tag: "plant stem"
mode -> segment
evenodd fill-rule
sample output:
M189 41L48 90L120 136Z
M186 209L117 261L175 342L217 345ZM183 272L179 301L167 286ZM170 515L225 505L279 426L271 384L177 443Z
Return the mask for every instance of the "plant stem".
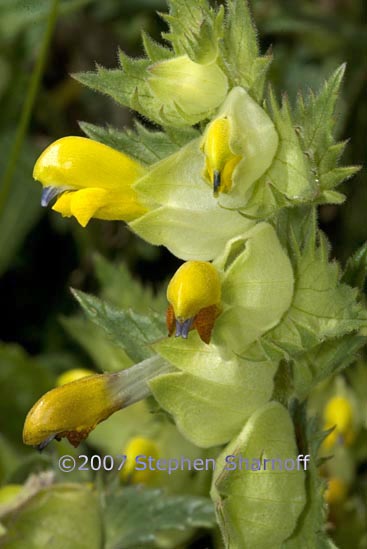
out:
M21 152L23 142L27 132L33 108L46 62L49 44L52 37L57 18L59 0L52 0L51 8L48 16L46 29L44 35L41 45L40 53L38 57L30 79L28 91L25 100L18 124L14 141L10 151L9 157L0 185L0 212L2 211L7 199L11 186L12 181L18 158Z

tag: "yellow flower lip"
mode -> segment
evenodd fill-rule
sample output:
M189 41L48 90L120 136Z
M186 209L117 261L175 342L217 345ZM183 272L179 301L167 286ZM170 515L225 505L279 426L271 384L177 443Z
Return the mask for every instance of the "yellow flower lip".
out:
M170 304L167 311L167 325L170 336L175 330L175 336L186 339L190 330L196 328L201 338L207 343L210 341L211 332L216 318L220 312L221 290L221 283L218 271L211 263L200 261L187 261L178 269L168 285L167 292L167 298Z
M33 173L34 179L40 181L44 187L40 204L45 208L54 198L58 198L52 209L68 217L73 215L83 227L94 217L101 219L130 221L139 217L148 211L138 198L138 194L133 188L133 184L146 173L146 169L137 162L123 153L96 141L82 137L68 136L55 141L45 149L36 162Z
M26 418L23 431L23 440L25 444L34 446L41 450L54 438L59 439L65 436L75 447L81 442L97 424L104 420L121 407L121 403L113 397L109 387L113 374L95 374L66 384L51 390L38 400L29 412Z

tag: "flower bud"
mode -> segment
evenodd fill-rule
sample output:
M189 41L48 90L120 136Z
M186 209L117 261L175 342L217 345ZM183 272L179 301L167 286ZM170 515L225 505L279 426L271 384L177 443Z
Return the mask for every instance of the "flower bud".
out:
M177 108L194 124L205 118L224 101L228 88L228 82L226 76L215 62L208 64L200 64L191 60L187 55L158 62L149 68L151 76L148 80L149 86L155 95L167 110L167 107Z
M327 430L335 427L326 438L323 443L324 448L327 450L334 447L337 443L341 443L347 446L352 444L355 438L354 422L354 411L351 402L343 396L333 396L327 403L323 412L324 424L324 429Z
M346 498L348 490L348 486L344 480L336 477L333 477L327 480L327 488L324 494L325 501L330 505L338 505L342 503Z
M167 313L167 327L171 336L176 329L176 337L180 336L187 339L189 330L196 328L202 340L209 344L212 329L216 318L220 312L221 285L219 273L211 263L199 261L188 261L180 267L172 278L167 289L167 298L170 304Z
M148 467L144 470L136 470L136 458L139 456L144 456L147 458L151 457L154 459L158 459L160 454L158 446L152 439L144 437L139 436L131 438L123 452L126 457L126 462L120 473L120 477L123 481L135 484L148 484L157 473L149 469Z
M242 158L240 155L234 155L229 146L230 130L230 120L226 117L222 117L214 120L209 126L203 146L203 151L205 155L206 164L206 168L203 174L205 178L209 180L213 186L214 195L217 196L219 191L226 193L230 192L232 185L232 178L234 169Z

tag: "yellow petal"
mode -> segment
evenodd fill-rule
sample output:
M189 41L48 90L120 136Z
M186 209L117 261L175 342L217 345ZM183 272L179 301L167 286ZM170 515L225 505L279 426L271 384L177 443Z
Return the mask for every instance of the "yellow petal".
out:
M90 188L77 191L72 193L70 206L72 215L77 219L81 226L85 227L89 221L93 216L98 217L98 212L108 200L108 191L101 188Z
M118 193L99 188L89 188L65 193L57 200L52 209L60 213L65 217L69 217L73 215L84 228L92 217L105 220L123 220L128 222L136 219L148 211L135 198L133 191L126 193L122 192Z
M176 319L185 320L193 317L203 308L219 304L221 297L221 284L219 274L215 267L211 263L200 261L188 261L181 266L176 272L169 284L167 290L167 298L169 302L173 307Z
M55 211L62 214L63 217L70 217L72 216L71 209L71 203L72 193L70 192L66 192L60 196L55 203L52 208Z
M98 211L108 199L108 193L105 189L93 188L66 193L60 197L54 205L52 209L60 213L65 217L73 216L77 219L81 226L85 227L89 221Z
M96 187L105 189L122 191L133 184L137 179L144 175L146 170L141 165L124 154L110 147L87 138L68 136L60 139L52 143L39 157L34 167L33 176L36 180L40 181L44 187L51 186L71 187L77 189Z

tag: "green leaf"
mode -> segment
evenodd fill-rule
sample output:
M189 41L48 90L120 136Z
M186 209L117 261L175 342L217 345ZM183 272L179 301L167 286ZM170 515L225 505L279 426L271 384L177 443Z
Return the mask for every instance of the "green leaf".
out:
M361 290L363 290L366 281L367 271L367 241L348 259L342 278L343 282Z
M249 91L259 102L262 96L265 76L271 62L271 56L259 57L259 52L256 29L253 24L248 5L246 0L230 0L227 4L227 12L225 22L225 28L224 37L222 45L222 61L228 77L232 86L242 86Z
M154 543L158 534L165 531L174 530L182 531L186 529L199 527L212 528L215 524L215 519L213 506L209 498L189 496L168 496L159 490L150 490L137 487L125 487L107 494L105 499L104 520L106 531L105 549L134 548Z
M138 362L155 354L149 348L150 344L165 334L165 328L164 319L160 315L153 313L149 316L142 315L130 310L120 310L93 296L77 290L71 290L74 296L83 308L89 319L99 326L102 327L116 344L125 350L128 355L133 361Z

